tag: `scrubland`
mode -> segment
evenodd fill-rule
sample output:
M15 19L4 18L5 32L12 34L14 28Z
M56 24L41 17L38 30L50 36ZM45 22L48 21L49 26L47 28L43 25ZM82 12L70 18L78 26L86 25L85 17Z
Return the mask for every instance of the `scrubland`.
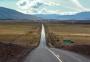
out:
M22 60L29 52L30 54L30 51L38 46L40 37L41 25L40 23L32 22L1 22L0 25L0 62L22 62Z
M64 23L66 24L56 23L48 23L46 24L45 24L47 36L47 44L49 47L53 47L67 50L76 52L82 54L90 56L90 24L68 24ZM64 42L67 41L67 43Z

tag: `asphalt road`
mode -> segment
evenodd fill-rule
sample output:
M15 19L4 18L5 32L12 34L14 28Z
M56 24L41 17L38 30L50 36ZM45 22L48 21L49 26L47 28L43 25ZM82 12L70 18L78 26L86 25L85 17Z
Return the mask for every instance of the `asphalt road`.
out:
M49 48L46 46L46 42L45 31L44 26L42 23L42 27L41 36L40 43L39 47L32 51L26 58L24 62L90 62L90 59L87 58L75 53L71 52L58 49L54 48Z

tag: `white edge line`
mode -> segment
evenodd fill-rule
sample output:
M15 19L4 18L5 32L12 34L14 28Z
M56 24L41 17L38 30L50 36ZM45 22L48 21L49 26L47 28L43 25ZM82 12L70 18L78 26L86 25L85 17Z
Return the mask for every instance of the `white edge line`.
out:
M53 51L48 48L46 49L53 54L59 61L59 62L63 62L62 61Z

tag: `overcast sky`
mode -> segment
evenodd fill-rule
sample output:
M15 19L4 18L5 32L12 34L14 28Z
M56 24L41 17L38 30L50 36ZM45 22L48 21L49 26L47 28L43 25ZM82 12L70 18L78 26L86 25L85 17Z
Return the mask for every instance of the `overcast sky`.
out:
M32 13L37 14L67 14L65 15L69 14L73 14L79 12L86 11L90 11L90 0L0 0L0 7L5 7L17 10L18 11L29 14L34 14Z

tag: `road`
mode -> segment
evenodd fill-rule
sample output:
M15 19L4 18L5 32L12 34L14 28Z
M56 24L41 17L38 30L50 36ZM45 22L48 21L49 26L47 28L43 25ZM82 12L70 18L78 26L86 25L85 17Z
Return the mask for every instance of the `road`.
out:
M54 48L49 48L46 46L46 42L45 29L43 23L42 25L42 29L41 34L40 45L37 47L39 48L37 48L30 53L26 58L24 62L90 62L90 60L89 59L82 56L78 54L66 51Z

